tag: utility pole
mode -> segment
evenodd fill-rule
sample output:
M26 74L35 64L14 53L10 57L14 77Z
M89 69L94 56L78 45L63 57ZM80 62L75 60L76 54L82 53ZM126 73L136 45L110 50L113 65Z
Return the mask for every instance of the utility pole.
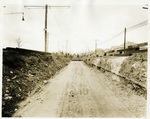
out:
M95 55L97 55L97 40L95 40Z
M89 46L88 48L88 57L89 55Z
M68 53L68 40L66 40L66 53Z
M64 43L62 46L62 50L64 53Z
M69 53L71 54L72 53L71 46L69 46Z
M59 7L67 7L67 8L71 6L48 6L47 4L44 6L24 6L25 8L32 9L33 7L33 9L37 8L37 9L41 8L45 8L45 30L44 28L45 34L45 46L44 47L46 53L47 51L47 20L48 8L52 8L55 7L53 8L57 7L61 8Z
M85 51L87 55L87 43L86 45L86 50Z
M58 43L58 53L60 51L59 48L59 40Z
M47 52L47 17L48 9L47 11L48 5L46 3L45 10L45 52Z
M126 27L124 30L124 54L125 54L126 42Z

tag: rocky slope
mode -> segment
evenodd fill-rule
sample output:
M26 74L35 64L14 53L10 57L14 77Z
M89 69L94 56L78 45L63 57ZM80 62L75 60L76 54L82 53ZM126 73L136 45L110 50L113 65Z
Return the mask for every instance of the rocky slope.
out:
M147 53L136 53L131 56L121 57L113 56L95 57L87 57L89 58L83 57L83 59L86 63L87 64L91 66L95 66L100 69L104 72L106 71L116 75L120 77L124 78L125 82L125 85L130 85L129 87L137 91L139 95L143 95L146 99L147 85ZM118 80L117 76L116 79L117 80ZM112 76L114 76L113 74Z

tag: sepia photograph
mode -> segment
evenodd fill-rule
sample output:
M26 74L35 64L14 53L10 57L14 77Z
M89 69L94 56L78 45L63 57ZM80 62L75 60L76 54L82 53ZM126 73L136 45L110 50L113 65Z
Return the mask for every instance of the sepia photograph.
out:
M27 117L42 118L46 117L53 118L148 118L148 103L147 105L148 97L148 42L148 0L138 1L140 0L55 0L3 0L1 6L1 17L0 21L1 37L1 84L1 117L4 118L8 117L23 118Z

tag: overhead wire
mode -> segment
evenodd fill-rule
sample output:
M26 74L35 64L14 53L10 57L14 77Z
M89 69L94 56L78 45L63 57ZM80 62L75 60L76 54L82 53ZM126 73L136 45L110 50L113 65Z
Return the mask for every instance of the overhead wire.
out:
M36 8L32 7L33 6L27 7L26 6L24 7L30 11L29 14L30 14L29 17L32 18L30 17L34 15L33 14L35 15L31 9L44 9L46 7L42 6L37 6ZM62 28L61 28L59 23L56 18L55 12L54 12L53 8L49 9L51 10L53 17L57 25L60 29L63 33L63 31ZM31 7L31 8L30 9L30 7Z
M49 9L51 10L53 17L55 21L55 22L60 30L63 34L67 34L64 32L64 30L61 26L59 21L57 19L55 10L53 8ZM59 42L59 44L60 44L60 43ZM63 51L63 48L62 49Z
M144 21L130 27L126 29L127 31L128 32L139 28L144 26L148 24L148 20L146 20ZM107 40L103 42L97 43L99 44L103 44L121 35L125 32L123 31L122 31L118 33L112 37Z
M137 29L144 26L148 24L148 20L146 20L142 22L128 28L127 27L127 31L129 31Z
M55 22L61 31L64 33L64 32L60 26L59 22L57 21L56 16L53 9L51 7L50 11L51 10L53 17L55 21Z
M55 14L57 13L52 9L54 8L51 8L51 11L57 25L64 34L64 31L61 26L57 19Z
M35 8L33 7L33 8L23 7L29 11L28 14L25 15L28 15L30 19L33 19L34 17L33 16L35 16L35 14L32 9L44 9L45 7L36 7ZM37 17L37 14L36 14ZM29 14L29 15L28 14Z
M99 44L103 44L119 36L124 33L123 32L122 30L121 32L117 33L117 34L110 38L105 41L98 43Z

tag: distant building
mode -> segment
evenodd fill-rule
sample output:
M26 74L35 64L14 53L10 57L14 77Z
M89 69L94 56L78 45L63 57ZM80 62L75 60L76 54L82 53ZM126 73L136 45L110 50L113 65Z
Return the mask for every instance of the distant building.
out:
M104 50L102 49L97 49L97 55L100 56L104 56Z

